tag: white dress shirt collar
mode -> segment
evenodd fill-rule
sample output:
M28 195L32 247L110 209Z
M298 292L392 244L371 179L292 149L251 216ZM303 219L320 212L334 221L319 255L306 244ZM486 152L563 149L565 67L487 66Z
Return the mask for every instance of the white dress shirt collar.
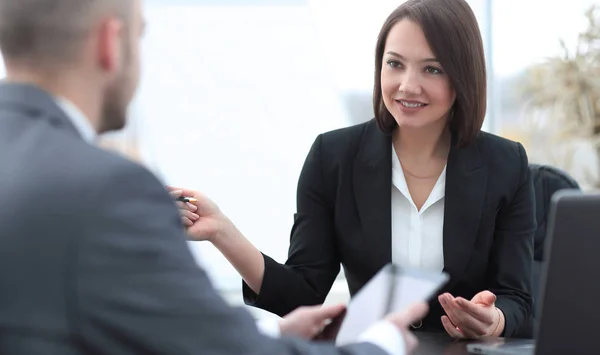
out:
M415 209L417 209L410 194L399 158L392 144L392 181L394 186L402 193ZM444 168L437 180L434 187L423 206L421 207L421 211L425 211L432 205L445 197L446 171L447 166L444 166Z
M65 114L70 120L84 140L91 143L96 139L97 134L94 128L87 118L80 109L67 99L59 97L55 99L58 106L63 110Z
M445 187L446 183L446 167L444 168L426 201L419 211L416 206L408 189L403 170L395 150L392 145L392 189L391 193L392 231L392 260L403 267L424 269L434 271L442 271L444 267L443 239Z

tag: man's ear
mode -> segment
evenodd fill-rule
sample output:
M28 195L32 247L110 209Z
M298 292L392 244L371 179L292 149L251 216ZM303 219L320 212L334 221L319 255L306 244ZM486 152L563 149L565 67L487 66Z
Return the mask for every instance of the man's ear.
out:
M119 70L123 54L122 49L123 32L124 28L122 21L115 18L108 18L101 22L98 31L98 36L97 49L99 65L105 70L109 72L114 72Z

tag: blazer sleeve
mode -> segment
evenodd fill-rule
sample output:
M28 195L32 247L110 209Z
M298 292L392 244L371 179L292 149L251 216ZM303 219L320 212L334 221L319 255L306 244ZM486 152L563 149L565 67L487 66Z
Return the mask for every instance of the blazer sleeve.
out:
M497 295L496 305L504 313L506 321L503 336L513 336L520 326L529 321L532 305L532 272L534 241L534 234L536 226L535 217L535 202L533 181L529 170L527 157L524 149L521 144L517 143L520 157L520 170L517 188L511 201L506 207L500 210L497 218L491 260L492 271L495 277L491 277L490 291Z
M332 285L340 270L340 262L336 246L333 213L328 192L331 192L323 175L322 137L320 134L313 144L307 157L300 175L297 191L297 212L294 217L294 223L291 233L289 252L285 265L279 264L269 257L264 255L265 271L260 291L258 295L243 282L243 295L246 303L282 316L302 305L311 305L323 303Z
M85 232L70 248L76 255L68 265L72 276L67 279L71 298L67 301L70 306L69 323L71 330L80 343L94 353L127 354L137 353L152 354L335 354L383 354L379 347L365 343L345 348L336 348L331 345L320 345L287 338L274 339L260 334L252 317L246 311L229 307L213 288L206 274L199 268L189 250L175 205L159 182L141 166L129 165L112 174L96 196L87 203L94 203L94 213L88 216L85 222Z

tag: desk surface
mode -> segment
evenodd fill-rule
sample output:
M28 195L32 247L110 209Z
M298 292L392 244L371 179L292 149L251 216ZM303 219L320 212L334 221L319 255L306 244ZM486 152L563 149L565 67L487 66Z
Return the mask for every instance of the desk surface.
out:
M415 334L419 340L419 345L412 354L417 355L431 355L435 354L450 355L465 355L469 354L466 349L467 344L474 341L455 340L444 333L437 333L415 332ZM497 342L502 340L502 338L483 338L476 342Z

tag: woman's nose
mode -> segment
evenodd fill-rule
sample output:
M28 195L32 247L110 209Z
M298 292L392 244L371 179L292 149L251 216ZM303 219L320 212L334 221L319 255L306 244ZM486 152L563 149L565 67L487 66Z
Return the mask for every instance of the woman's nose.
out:
M399 91L407 95L420 95L422 91L422 87L419 79L417 74L407 71L401 78L400 86L399 87Z

